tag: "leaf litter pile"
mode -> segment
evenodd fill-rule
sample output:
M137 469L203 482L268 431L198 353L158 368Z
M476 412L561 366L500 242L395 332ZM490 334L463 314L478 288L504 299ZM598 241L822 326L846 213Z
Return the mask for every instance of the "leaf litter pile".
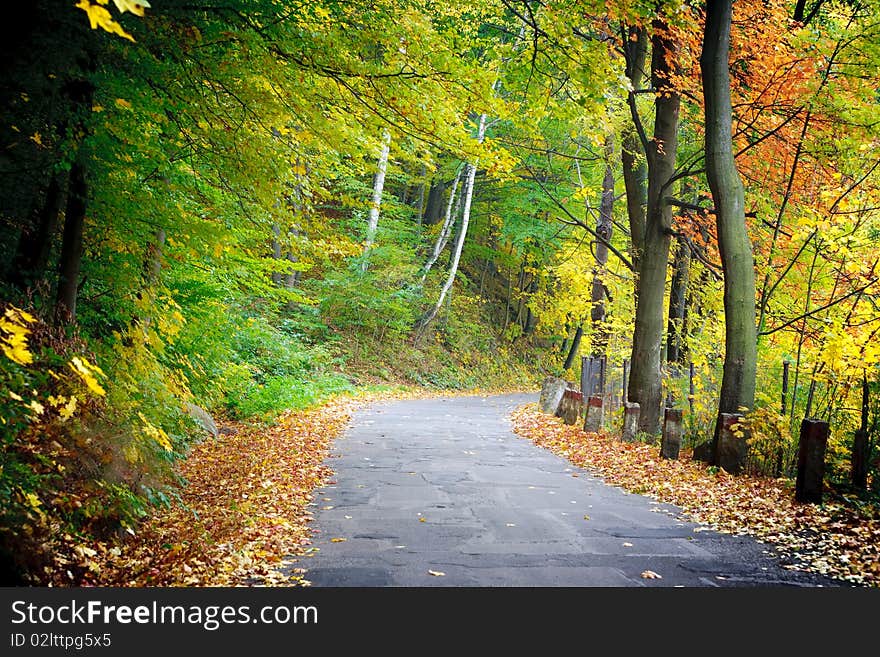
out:
M565 425L560 418L542 413L533 402L519 408L511 415L515 432L577 465L594 471L608 483L682 508L691 520L725 533L751 535L768 544L787 562L785 568L820 573L852 584L880 587L880 513L866 505L861 511L855 505L832 501L819 505L799 504L794 501L793 481L731 474L695 461L683 449L680 460L660 459L658 446L642 443L625 443L604 434L586 433L576 426Z
M291 556L301 554L309 542L310 503L313 488L327 483L332 473L323 463L332 440L343 430L349 418L349 403L336 401L312 410L286 412L270 425L222 424L220 436L199 442L181 464L180 473L186 482L180 492L180 500L158 511L122 544L96 544L79 548L92 566L82 585L145 586L200 586L303 585L301 570L288 568Z

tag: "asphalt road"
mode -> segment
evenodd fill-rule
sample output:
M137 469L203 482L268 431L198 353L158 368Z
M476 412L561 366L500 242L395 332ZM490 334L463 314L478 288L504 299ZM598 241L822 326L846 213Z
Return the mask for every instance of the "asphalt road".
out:
M798 586L835 585L832 581L783 568L772 556L771 548L749 538L723 535L680 518L680 509L604 484L600 479L511 432L508 413L519 405L537 399L537 394L482 397L455 397L379 403L356 412L346 433L338 439L328 463L336 473L335 482L315 493L314 555L298 560L312 586L402 587L479 587ZM647 570L657 574L658 578L642 577Z

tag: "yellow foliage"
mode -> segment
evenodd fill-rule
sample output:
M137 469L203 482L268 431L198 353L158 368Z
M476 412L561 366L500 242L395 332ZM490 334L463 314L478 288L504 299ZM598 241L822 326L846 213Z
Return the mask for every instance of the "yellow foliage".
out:
M113 33L134 42L134 38L122 28L120 24L113 20L109 11L102 6L92 4L87 0L80 0L76 7L85 11L89 19L91 29L95 29L99 27L110 33ZM114 0L118 5L120 1L124 1L128 4L137 4L131 3L127 0Z
M11 306L0 319L0 331L3 335L0 339L0 348L10 360L21 365L27 365L33 362L33 357L28 349L27 336L31 331L24 324L35 322L34 318L26 312Z
M154 440L166 451L171 452L173 449L169 438L165 431L156 427L148 421L146 417L141 412L137 412L139 417L143 423L143 431L145 435Z
M80 377L90 391L99 396L104 396L106 393L105 389L100 385L94 375L106 376L102 370L96 365L90 364L87 359L77 357L73 357L69 364L70 368Z

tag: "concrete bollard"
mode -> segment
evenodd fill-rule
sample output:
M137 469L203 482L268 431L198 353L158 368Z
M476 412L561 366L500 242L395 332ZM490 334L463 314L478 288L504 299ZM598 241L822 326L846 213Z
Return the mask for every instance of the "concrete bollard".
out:
M638 429L640 412L640 404L634 402L624 401L624 420L622 436L622 440L626 442L634 442L638 433Z
M748 449L747 443L748 433L744 423L744 415L735 413L721 413L718 439L715 463L726 471L732 474L740 474L745 468Z
M542 389L539 400L540 409L545 413L555 415L559 408L564 393L568 383L562 378L550 376L545 379L542 385Z
M673 408L665 408L664 419L662 434L661 450L660 454L662 458L677 460L680 452L682 435L682 410Z
M603 423L603 400L601 396L590 396L586 405L586 418L584 424L584 431L590 433L596 433L600 431Z
M829 434L829 424L823 420L805 418L801 424L798 455L795 495L796 501L803 502L821 504L823 490L825 453Z
M576 424L581 414L581 408L583 404L583 394L569 388L564 391L563 397L556 415L562 418L565 424L570 425Z

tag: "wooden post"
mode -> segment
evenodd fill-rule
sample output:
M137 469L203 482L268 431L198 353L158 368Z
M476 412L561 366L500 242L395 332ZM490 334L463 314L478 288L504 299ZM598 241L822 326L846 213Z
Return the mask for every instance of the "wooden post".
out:
M682 436L682 409L666 408L664 415L664 421L662 431L662 439L660 456L664 458L677 460L679 456Z
M622 434L622 440L626 442L634 442L638 433L638 429L640 410L640 404L624 400L624 422Z
M588 385L589 385L588 356L581 356L581 374L580 387L581 391L585 396L589 395Z
M829 435L829 426L827 422L811 418L805 418L801 423L798 458L795 498L797 502L815 503L820 504L822 500L825 452Z
M587 402L586 415L584 426L584 431L588 432L597 433L601 429L603 421L603 400L601 396L594 395L589 397Z
M693 416L694 412L695 390L695 386L694 382L695 376L695 369L694 364L691 360L689 363L689 395L688 400L690 415Z
M739 474L744 470L747 453L747 431L744 423L744 415L736 413L720 413L720 419L719 436L715 464L732 474Z
M781 414L785 417L787 410L787 399L789 383L789 371L790 363L784 360L783 364L781 402ZM777 478L781 476L783 469L784 451L781 445L777 448L775 469L774 473Z
M867 486L867 480L869 449L868 434L867 428L868 420L869 389L866 376L862 379L862 397L861 420L860 428L855 432L852 450L851 463L851 481L854 487L864 490Z

